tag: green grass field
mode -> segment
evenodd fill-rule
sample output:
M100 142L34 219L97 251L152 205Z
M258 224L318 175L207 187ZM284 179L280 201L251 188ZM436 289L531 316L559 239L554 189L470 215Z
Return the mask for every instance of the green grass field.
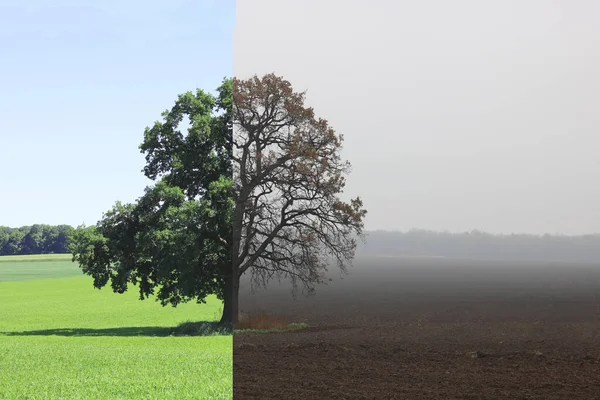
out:
M18 281L34 279L38 280L46 278L60 278L76 276L82 276L82 271L71 260L71 256L62 254L56 255L21 256L0 256L0 282L13 281Z
M91 277L84 276L68 256L30 256L26 257L0 257L0 399L232 399L232 335L222 335L186 337L171 336L174 327L185 321L213 321L220 316L221 303L215 298L211 298L203 305L188 303L175 308L162 306L153 300L139 301L136 287L123 295L115 294L108 287L101 290L93 289Z

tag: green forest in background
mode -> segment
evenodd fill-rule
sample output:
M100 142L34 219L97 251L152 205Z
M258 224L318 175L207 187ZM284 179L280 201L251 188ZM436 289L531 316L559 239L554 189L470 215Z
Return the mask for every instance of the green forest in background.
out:
M60 254L69 253L69 239L74 229L71 225L59 225L55 226L43 224L36 224L31 226L25 226L17 228L12 228L4 226L0 226L0 256L5 255L55 254Z

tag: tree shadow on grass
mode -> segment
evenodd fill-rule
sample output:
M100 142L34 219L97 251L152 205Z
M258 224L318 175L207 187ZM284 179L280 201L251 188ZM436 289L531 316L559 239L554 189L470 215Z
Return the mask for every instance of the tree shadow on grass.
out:
M36 330L16 332L0 332L0 335L9 336L65 336L70 337L75 336L84 337L101 336L138 337L196 336L206 336L231 335L231 330L218 324L217 322L211 321L190 322L188 321L181 324L176 327L126 327L95 329L91 328L62 328L42 330Z

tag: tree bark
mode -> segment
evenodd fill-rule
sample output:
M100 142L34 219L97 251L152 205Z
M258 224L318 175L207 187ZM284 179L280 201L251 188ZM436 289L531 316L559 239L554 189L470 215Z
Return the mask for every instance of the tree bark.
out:
M234 273L229 276L226 279L224 291L224 304L222 317L219 323L222 325L228 326L233 328L237 328L239 321L239 285L240 279L239 274Z
M240 258L240 247L242 232L244 209L244 203L246 198L246 194L245 194L244 190L236 200L232 218L232 233L231 264L228 274L231 280L227 282L228 286L230 302L229 308L231 325L233 329L237 329L239 322L239 288L241 273L240 264L242 260Z
M239 285L240 279L239 274L235 273L233 278L232 299L231 313L232 317L232 325L233 329L237 329L239 324Z

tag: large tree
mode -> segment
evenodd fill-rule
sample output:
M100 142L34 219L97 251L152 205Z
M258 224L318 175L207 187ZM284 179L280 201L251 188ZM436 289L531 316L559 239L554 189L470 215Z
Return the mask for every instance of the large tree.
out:
M164 305L175 305L192 300L204 302L208 295L215 294L221 299L227 299L226 291L231 285L231 211L233 207L231 189L231 140L232 80L226 78L214 96L201 90L180 95L172 108L162 113L163 119L145 130L144 140L139 148L146 158L145 175L154 182L134 204L116 203L95 226L78 228L72 239L73 259L80 264L84 272L94 277L94 286L100 288L110 283L115 292L122 293L127 291L129 282L138 285L141 300L153 295ZM231 312L224 310L221 323L231 322ZM187 122L187 131L182 130ZM226 308L231 306L226 300Z
M344 272L354 257L356 238L363 237L363 222L366 212L360 197L346 202L340 199L345 183L345 176L350 170L350 163L340 158L343 136L336 133L326 120L316 117L313 109L305 106L305 93L295 92L289 82L273 74L268 74L261 78L255 76L247 80L233 79L234 104L233 109L234 128L233 145L233 191L234 195L232 267L234 279L233 298L233 317L236 322L240 276L250 271L253 283L263 286L274 277L289 278L294 286L310 291L323 280L328 265L335 263Z
M180 95L172 109L163 113L163 121L146 130L141 150L146 156L145 175L156 182L136 203L115 205L96 226L79 228L72 240L74 258L86 273L93 276L95 287L104 287L109 281L115 292L126 292L129 283L138 284L141 299L154 294L164 305L193 300L203 302L207 295L215 294L224 301L222 323L237 325L240 277L250 271L254 282L264 285L273 277L289 277L294 284L309 290L322 281L327 266L334 261L344 271L354 256L356 238L362 236L364 211L359 197L344 203L340 198L350 166L339 154L343 139L322 119L316 118L312 109L304 106L304 93L294 93L289 82L270 74L260 78L224 80L215 97L200 90ZM181 131L181 123L187 119L190 124L186 134Z

